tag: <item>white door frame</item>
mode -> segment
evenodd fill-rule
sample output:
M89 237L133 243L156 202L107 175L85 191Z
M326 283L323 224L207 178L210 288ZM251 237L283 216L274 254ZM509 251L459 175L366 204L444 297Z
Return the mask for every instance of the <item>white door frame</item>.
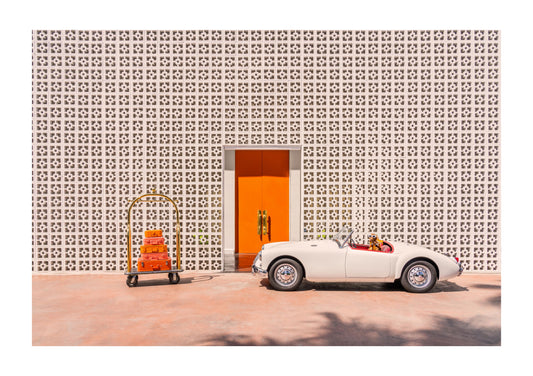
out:
M301 240L302 218L302 159L301 154L302 150L302 146L272 145L248 145L244 146L228 145L223 147L222 217L222 224L223 234L222 238L223 260L222 265L224 271L235 271L235 161L235 150L289 150L289 240Z

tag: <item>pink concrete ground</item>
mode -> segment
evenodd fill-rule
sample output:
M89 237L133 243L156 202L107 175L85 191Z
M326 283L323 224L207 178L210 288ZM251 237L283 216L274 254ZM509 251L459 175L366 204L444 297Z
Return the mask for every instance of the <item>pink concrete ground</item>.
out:
M127 288L124 275L33 275L33 345L308 345L501 345L501 275L464 275L449 282L439 282L430 294L410 294L390 284L373 283L327 284L304 283L298 292L279 292L270 288L267 281L254 278L248 273L218 273L204 274L187 272L181 274L181 284L169 285L168 280L149 276L141 276L137 288Z

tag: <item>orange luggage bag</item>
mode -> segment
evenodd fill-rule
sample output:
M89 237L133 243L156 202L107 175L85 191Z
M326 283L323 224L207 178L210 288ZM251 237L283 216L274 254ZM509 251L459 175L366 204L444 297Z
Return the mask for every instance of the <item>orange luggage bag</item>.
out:
M143 240L143 244L146 245L164 245L165 243L165 241L163 237L153 237L151 238L144 238Z
M170 270L171 268L171 261L170 259L164 260L145 260L139 259L138 261L138 265L137 270L140 271L149 271Z
M140 248L141 254L148 253L155 253L166 252L169 250L168 249L167 245L163 245L165 244L161 245L141 245Z
M160 252L158 253L145 253L140 255L142 256L138 259L143 261L146 260L165 260L169 259L168 252Z
M148 230L146 231L145 232L145 238L162 237L162 230Z

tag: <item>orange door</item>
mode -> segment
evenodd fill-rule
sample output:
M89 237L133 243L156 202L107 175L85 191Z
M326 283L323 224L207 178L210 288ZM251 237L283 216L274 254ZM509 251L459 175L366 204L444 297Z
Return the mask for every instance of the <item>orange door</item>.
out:
M289 240L289 151L253 150L237 150L235 154L236 200L236 269L248 269L256 255L265 243Z

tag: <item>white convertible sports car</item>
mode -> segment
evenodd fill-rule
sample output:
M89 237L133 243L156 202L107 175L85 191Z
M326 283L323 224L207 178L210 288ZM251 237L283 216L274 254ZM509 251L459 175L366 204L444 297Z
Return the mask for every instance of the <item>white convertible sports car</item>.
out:
M268 276L270 285L277 290L286 291L297 290L303 279L314 282L350 282L354 281L377 282L400 282L407 291L420 293L430 291L438 280L447 280L461 275L463 268L457 258L438 253L422 247L398 242L381 241L374 237L369 245L356 244L352 239L353 229L345 227L330 240L278 242L264 245L256 257L252 266L252 274L263 277Z

